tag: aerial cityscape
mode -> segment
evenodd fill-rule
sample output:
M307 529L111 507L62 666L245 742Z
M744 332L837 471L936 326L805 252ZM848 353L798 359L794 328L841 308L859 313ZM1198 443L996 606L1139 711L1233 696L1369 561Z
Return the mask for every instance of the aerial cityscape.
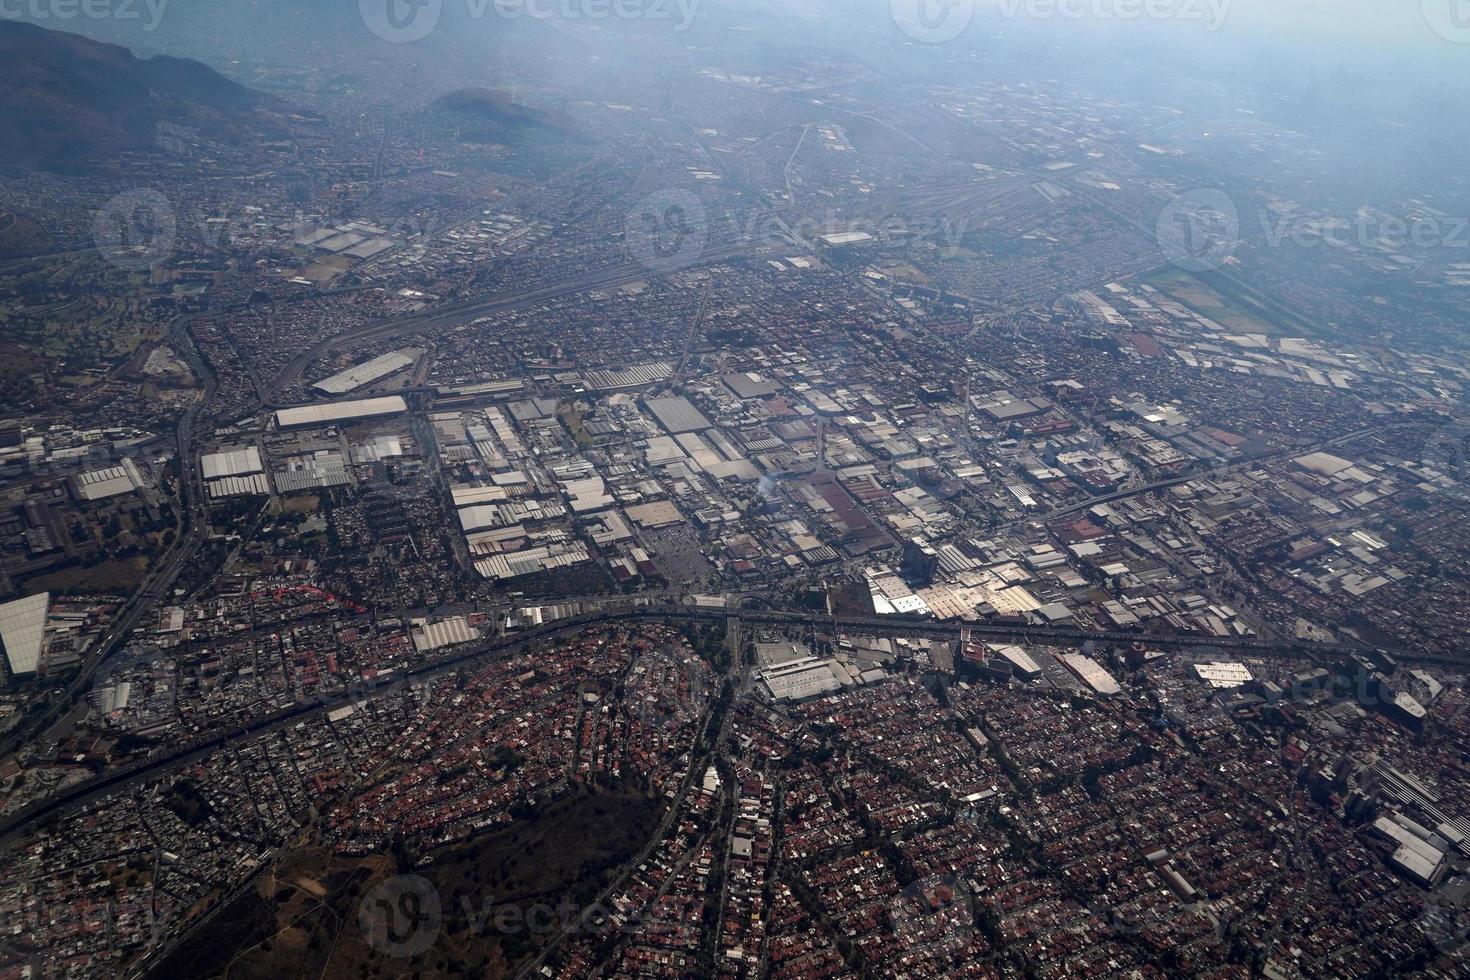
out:
M306 0L0 0L0 860L0 978L429 978L1470 977L1470 10L1457 0Z

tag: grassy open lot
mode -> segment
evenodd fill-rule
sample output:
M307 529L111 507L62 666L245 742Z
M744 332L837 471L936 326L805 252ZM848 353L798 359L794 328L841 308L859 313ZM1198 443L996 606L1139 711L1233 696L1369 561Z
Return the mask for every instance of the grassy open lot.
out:
M311 514L316 512L320 505L320 497L315 495L301 495L284 498L280 504L281 512L289 514Z
M1141 277L1140 281L1154 287L1195 312L1211 319L1235 333L1275 336L1317 336L1321 331L1321 324L1267 295L1257 292L1235 277L1218 271L1194 274L1174 268L1166 268Z
M645 842L657 821L657 803L630 788L604 791L583 791L552 803L533 817L451 849L436 860L436 877L445 891L479 898L488 887L497 901L558 899L569 894L577 900L592 898L605 871L621 862Z
M1169 269L1143 278L1144 282L1154 287L1195 312L1225 326L1234 333L1278 335L1284 332L1270 321L1230 302L1217 291L1188 272L1177 269Z
M152 304L156 294L137 277L111 266L96 254L69 254L14 262L0 270L0 344L32 359L21 368L28 373L44 370L54 383L89 384L96 380L85 373L115 367L128 362L140 348L163 338L168 314Z
M128 593L135 589L142 579L147 569L147 559L141 556L127 559L107 560L91 566L64 569L30 578L24 582L27 592L47 591L60 594L104 593Z

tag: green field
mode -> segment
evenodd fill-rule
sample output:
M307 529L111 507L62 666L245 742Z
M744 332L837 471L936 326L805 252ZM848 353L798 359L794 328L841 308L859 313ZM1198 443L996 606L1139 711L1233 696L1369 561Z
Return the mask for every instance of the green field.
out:
M1218 323L1232 332L1240 334L1261 334L1274 336L1286 333L1261 311L1254 313L1243 303L1233 303L1209 285L1190 273L1179 269L1168 269L1141 278L1142 282L1152 286L1193 311Z
M67 375L99 367L116 366L128 361L144 343L162 339L168 316L153 306L154 293L148 287L140 288L140 278L112 267L94 253L36 259L12 264L0 273L0 343L19 349L43 361L54 363L53 375Z

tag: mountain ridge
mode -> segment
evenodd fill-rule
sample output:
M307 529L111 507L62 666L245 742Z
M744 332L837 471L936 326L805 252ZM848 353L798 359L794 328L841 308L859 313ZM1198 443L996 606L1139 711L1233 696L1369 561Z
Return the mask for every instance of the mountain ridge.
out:
M448 93L435 100L432 107L487 127L483 130L465 130L460 137L466 141L480 143L526 142L573 137L577 128L571 117L558 111L539 109L515 102L510 95L502 90L478 87L471 87Z
M199 61L162 55L140 59L127 48L18 21L0 20L0 62L6 65L7 84L0 88L0 164L60 172L84 170L119 152L155 149L160 124L207 130L213 140L237 138L266 103L266 97L228 79Z

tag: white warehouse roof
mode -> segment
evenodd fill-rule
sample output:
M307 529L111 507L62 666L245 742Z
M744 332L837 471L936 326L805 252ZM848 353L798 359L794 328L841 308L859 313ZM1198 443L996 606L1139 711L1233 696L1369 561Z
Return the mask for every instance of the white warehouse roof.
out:
M1037 676L1042 673L1042 669L1030 655L1022 647L1015 645L999 645L990 647L993 652L1013 666L1017 671L1028 678Z
M223 448L218 452L204 455L201 460L203 476L207 480L246 475L263 472L264 468L258 447L251 446Z
M97 501L133 492L141 488L143 482L131 459L125 459L121 465L95 470L78 475L74 482L78 495L85 501Z
M22 676L37 673L42 651L50 597L49 593L42 593L0 605L0 638L12 675Z
M415 650L421 654L449 646L470 642L480 637L480 631L471 626L467 616L458 616L435 623L423 622L415 622L412 633Z
M1196 663L1191 666L1192 671L1198 679L1207 683L1216 688L1233 688L1249 683L1253 679L1249 670L1243 663L1229 662L1213 662L1211 663Z
M822 660L814 656L808 656L761 671L761 678L772 698L778 700L800 700L833 692L841 689L843 684L834 671L832 662Z
M281 429L333 425L338 423L401 414L407 412L407 404L402 396L394 395L364 399L334 402L284 409L277 412L275 418L277 426Z
M1065 653L1057 656L1058 660L1080 680L1098 694L1104 696L1114 696L1121 693L1121 689L1112 676L1094 660L1079 654Z
M415 362L417 350L410 348L380 355L360 364L353 366L315 383L312 388L330 395L341 395L350 393L364 386L387 377L410 366Z
M829 246L835 247L872 241L875 236L863 231L849 231L818 236L820 241Z

